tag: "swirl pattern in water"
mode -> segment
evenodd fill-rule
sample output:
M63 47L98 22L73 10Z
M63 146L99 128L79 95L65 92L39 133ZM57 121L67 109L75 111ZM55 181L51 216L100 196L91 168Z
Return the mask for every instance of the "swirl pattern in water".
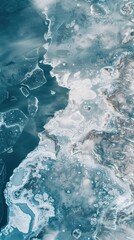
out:
M134 78L134 2L127 0L29 0L22 1L16 0L3 0L0 7L1 51L0 91L0 180L1 184L0 199L1 217L1 225L0 240L128 240L134 240ZM3 198L3 189L4 193L5 204Z

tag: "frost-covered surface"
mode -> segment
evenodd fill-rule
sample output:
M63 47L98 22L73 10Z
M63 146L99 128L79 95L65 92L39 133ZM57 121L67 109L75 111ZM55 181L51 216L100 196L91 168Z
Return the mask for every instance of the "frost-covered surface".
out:
M34 4L50 18L50 27L48 32L45 36L44 48L48 51L44 57L44 63L50 63L53 67L51 74L56 76L59 85L66 87L70 90L69 95L68 106L63 110L56 113L54 117L44 126L45 131L41 133L39 146L32 152L26 158L14 172L5 190L5 196L9 209L9 222L1 232L0 239L5 240L37 239L48 240L71 240L75 239L86 240L132 240L134 235L134 163L133 159L134 137L134 86L133 82L134 68L134 6L133 2L119 0L115 1L81 1L35 0Z

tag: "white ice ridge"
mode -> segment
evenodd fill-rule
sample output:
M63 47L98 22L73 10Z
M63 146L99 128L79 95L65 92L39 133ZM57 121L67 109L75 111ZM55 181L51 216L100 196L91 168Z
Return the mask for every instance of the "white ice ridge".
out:
M47 53L44 57L44 62L52 64L53 68L52 74L56 76L57 82L70 90L69 95L68 106L63 110L56 113L54 117L44 126L45 130L40 136L39 146L31 153L27 157L14 172L5 190L5 196L9 209L13 209L15 217L17 213L15 206L26 204L29 210L29 235L36 236L40 231L44 231L44 239L63 240L69 239L108 240L132 240L134 235L133 225L134 199L134 172L133 151L134 115L133 111L134 93L133 75L134 71L134 57L132 53L133 43L133 4L127 4L127 1L99 1L95 3L91 1L57 1L47 1L34 1L41 10L45 12L50 19L50 32L45 37ZM1 236L9 236L15 232L15 225L9 211L9 223L3 230ZM24 230L22 229L22 234L25 238ZM16 228L20 229L16 222ZM11 235L10 240L14 240Z

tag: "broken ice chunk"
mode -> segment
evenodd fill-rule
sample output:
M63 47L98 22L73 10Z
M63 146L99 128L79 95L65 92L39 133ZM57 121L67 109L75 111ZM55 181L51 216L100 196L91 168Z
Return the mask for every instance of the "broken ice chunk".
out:
M46 83L46 79L44 75L43 74L43 70L39 69L37 69L33 71L32 75L28 76L26 76L28 77L24 79L23 84L25 85L31 90L35 89L40 87Z
M9 126L14 125L21 125L19 126L24 127L26 123L27 119L27 118L23 112L21 110L17 109L14 109L7 111L3 113L2 114L3 119L3 123L5 123L5 125L9 127Z
M8 150L13 147L23 130L28 120L26 116L23 112L18 109L13 109L3 113L0 113L0 149L0 153L4 152Z
M20 90L22 94L26 97L30 96L29 95L29 91L26 89L28 88L22 87L21 86Z
M31 117L35 116L35 115L38 110L38 99L36 97L32 96L28 99L28 111Z

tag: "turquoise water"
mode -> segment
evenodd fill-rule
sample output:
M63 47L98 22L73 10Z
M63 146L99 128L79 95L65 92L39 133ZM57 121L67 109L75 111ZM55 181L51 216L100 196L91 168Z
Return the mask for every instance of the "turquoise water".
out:
M4 0L0 7L1 60L0 65L0 152L1 166L0 178L1 188L0 195L1 225L0 240L7 240L91 240L132 240L134 236L134 174L133 170L134 164L133 160L134 128L134 86L133 82L134 66L134 3L127 0L112 1L108 0L62 0L32 0L22 1L12 0L8 1Z

